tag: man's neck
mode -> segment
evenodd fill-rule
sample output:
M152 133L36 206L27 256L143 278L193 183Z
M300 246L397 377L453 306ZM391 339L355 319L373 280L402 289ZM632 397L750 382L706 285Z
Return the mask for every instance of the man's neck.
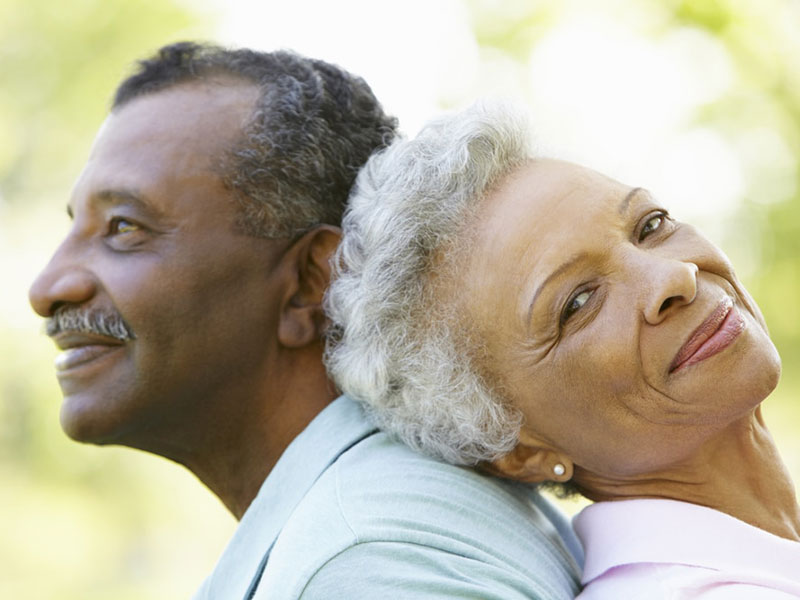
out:
M800 510L790 476L778 453L773 439L763 421L759 407L709 440L693 457L684 463L659 472L614 481L589 474L576 472L585 495L595 501L640 498L664 498L685 501L718 510L783 538L800 540Z
M238 437L228 436L225 442L217 446L217 452L205 452L194 462L186 465L223 503L238 521L253 501L265 480L288 446L335 397L334 392L318 392L300 400L291 395L284 396L273 414L253 414L251 423L240 429Z
M218 497L238 521L253 501L264 481L288 446L327 405L338 395L322 364L320 348L307 348L289 353L274 362L257 387L247 385L230 393L222 400L216 398L195 409L214 411L202 421L204 427L181 432L170 438L167 444L157 447L142 447L185 466Z

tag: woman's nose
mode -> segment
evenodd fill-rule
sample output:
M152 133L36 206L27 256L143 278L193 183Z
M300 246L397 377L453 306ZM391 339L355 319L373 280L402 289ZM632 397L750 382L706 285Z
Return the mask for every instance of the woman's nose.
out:
M670 314L681 306L689 304L694 301L697 290L697 278L698 268L696 264L673 259L658 259L648 265L644 274L648 282L648 294L645 299L644 314L646 322L654 325L660 323Z
M29 290L29 301L34 310L43 317L50 317L59 306L67 304L81 304L92 298L96 292L96 281L92 273L83 265L77 264L70 256L69 248L65 243L56 252L42 272L38 275Z

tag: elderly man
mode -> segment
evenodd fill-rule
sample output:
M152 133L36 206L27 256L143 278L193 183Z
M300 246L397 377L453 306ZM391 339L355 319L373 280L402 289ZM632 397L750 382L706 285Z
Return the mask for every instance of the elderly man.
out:
M354 401L338 396L322 365L322 296L329 282L329 259L339 241L339 218L358 167L394 137L395 120L386 116L365 83L331 65L284 52L261 53L181 43L163 48L118 87L110 116L102 127L67 207L73 227L29 292L32 305L47 321L47 332L62 351L55 363L64 398L60 420L68 435L81 442L124 445L159 454L186 466L241 520L235 536L196 597L220 599L269 598L570 598L576 589L576 565L565 545L575 542L560 516L529 490L425 457L378 432Z

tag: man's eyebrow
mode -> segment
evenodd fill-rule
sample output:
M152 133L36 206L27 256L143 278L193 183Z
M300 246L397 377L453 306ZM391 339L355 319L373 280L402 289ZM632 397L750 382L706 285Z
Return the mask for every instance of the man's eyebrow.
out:
M131 205L145 213L150 215L157 216L161 215L161 211L156 208L151 202L147 201L146 197L134 189L122 188L110 188L101 190L91 195L93 199L101 204L113 206L123 204Z
M545 278L545 279L537 288L529 305L526 323L530 324L533 311L537 299L548 284L557 277L574 266L575 264L587 259L589 255L587 252L583 251L572 256L564 262Z
M124 188L107 188L91 194L91 198L92 202L105 206L124 205L122 204L132 205L137 209L146 214L158 217L162 216L162 212L150 202L140 193L134 189ZM67 203L66 211L69 218L73 219L74 215L71 203Z

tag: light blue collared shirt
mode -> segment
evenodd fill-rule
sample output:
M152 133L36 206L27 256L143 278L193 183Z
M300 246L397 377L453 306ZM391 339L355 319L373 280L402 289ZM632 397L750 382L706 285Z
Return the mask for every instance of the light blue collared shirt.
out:
M564 516L529 486L480 474L471 469L445 464L420 454L373 428L356 402L342 396L324 409L287 448L250 506L212 574L194 596L195 600L244 600L250 595L259 600L346 600L389 598L471 598L485 600L527 599L566 600L573 598L579 589L581 549Z

